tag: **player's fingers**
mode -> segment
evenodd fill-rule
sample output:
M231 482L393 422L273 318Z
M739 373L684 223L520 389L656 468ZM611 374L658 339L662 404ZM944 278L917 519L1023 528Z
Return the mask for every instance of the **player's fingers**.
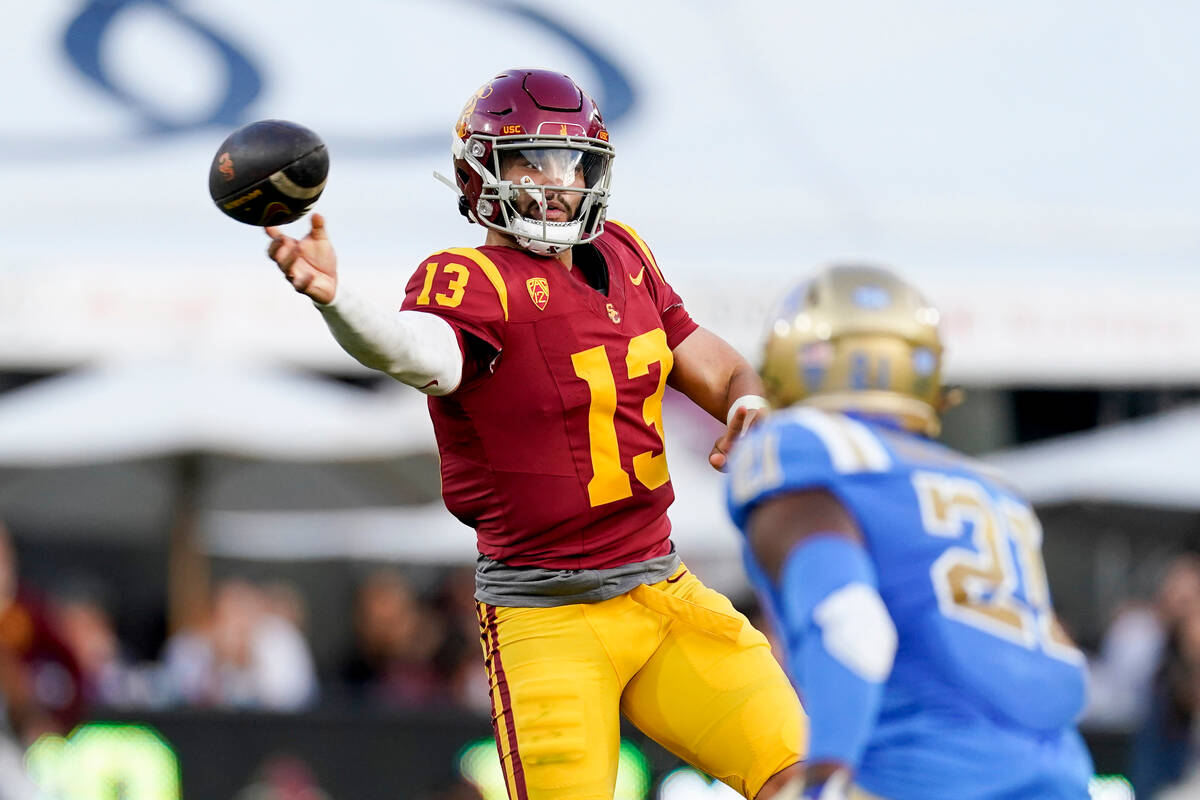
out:
M310 237L315 240L326 240L328 237L325 227L325 220L322 214L314 212L311 217L311 222Z
M297 292L305 292L313 281L314 277L313 272L306 270L296 272L289 277L289 281Z
M741 426L739 435L743 434L764 420L766 415L764 409L758 408L749 408Z
M283 235L279 228L274 226L265 226L264 230L268 236L273 239L277 239L283 236Z
M294 242L289 241L285 241L278 247L272 257L281 269L286 272L290 268L297 258L298 252Z
M719 445L714 445L709 455L709 462L712 467L718 470L722 470L727 460L725 452L720 449Z

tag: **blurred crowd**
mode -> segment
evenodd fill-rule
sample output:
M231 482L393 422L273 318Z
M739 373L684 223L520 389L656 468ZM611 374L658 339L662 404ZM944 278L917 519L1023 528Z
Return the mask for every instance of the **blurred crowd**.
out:
M1167 567L1152 599L1128 601L1118 609L1089 665L1089 702L1083 725L1132 733L1127 772L1138 797L1150 800L1183 800L1200 797L1200 556L1188 553L1177 556Z
M65 733L92 708L127 710L181 708L249 709L284 712L306 710L323 701L383 708L455 707L487 711L488 692L479 652L472 569L451 569L421 592L402 569L376 565L357 584L351 620L352 644L334 666L319 673L307 630L307 605L303 595L287 582L230 577L213 582L200 611L167 635L155 660L133 660L117 635L117 625L103 598L87 591L46 589L24 583L10 534L0 523L0 693L11 739L27 745L46 732Z
M456 708L487 714L491 705L479 650L473 568L466 566L415 575L397 566L374 565L360 573L346 629L353 631L344 653L314 659L307 598L288 581L225 577L205 585L200 606L166 633L154 659L134 659L121 641L111 607L100 592L29 585L24 581L11 536L0 522L0 698L8 743L25 746L47 732L65 733L91 709L126 710L189 708L298 712L322 704L373 709ZM1187 553L1172 559L1147 600L1129 600L1119 607L1089 661L1089 705L1082 722L1084 729L1117 731L1129 735L1128 775L1140 799L1165 800L1200 797L1200 555ZM0 762L15 756L0 745ZM766 631L766 620L756 615L753 621Z

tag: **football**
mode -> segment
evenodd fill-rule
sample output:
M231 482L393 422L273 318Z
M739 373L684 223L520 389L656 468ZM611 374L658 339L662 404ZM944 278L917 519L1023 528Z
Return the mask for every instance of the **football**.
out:
M229 135L217 150L210 167L209 192L218 209L236 221L258 226L287 224L303 216L317 200L325 187L329 164L327 148L318 135L304 126L283 120L262 120L245 125Z

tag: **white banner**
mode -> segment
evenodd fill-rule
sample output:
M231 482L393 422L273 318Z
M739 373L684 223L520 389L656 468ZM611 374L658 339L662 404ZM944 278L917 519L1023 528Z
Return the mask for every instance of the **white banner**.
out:
M265 236L219 215L206 194L207 168L217 146L234 127L259 117L293 119L318 131L329 145L333 168L321 203L346 275L396 301L406 278L429 252L483 240L457 213L454 198L430 173L448 170L448 130L471 91L506 66L550 66L576 76L605 109L617 151L612 216L639 228L699 319L752 354L769 300L791 280L832 259L890 263L917 280L947 314L952 377L975 383L1195 382L1200 376L1200 334L1191 312L1200 296L1196 256L1200 59L1191 41L1200 9L1163 0L1131 5L1025 0L982 6L925 0L899 5L876 0L811 5L775 0L741 3L613 0L600 5L456 0L261 0L250 4L224 0L47 0L8 7L0 47L6 94L0 120L0 171L5 198L0 220L0 368L41 368L148 350L230 352L335 369L346 364L302 299L293 297L263 255Z

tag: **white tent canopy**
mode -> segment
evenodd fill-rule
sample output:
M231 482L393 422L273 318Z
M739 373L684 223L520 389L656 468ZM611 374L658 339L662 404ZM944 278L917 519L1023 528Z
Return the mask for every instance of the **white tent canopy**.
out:
M193 452L296 461L382 458L429 450L434 438L419 395L414 392L383 404L373 393L277 367L214 361L165 360L109 363L51 378L5 394L0 400L0 466L46 467L117 461Z
M381 391L362 390L298 372L254 364L154 360L105 364L44 380L0 396L0 464L10 475L0 483L0 499L39 520L57 519L66 527L108 519L108 527L148 527L169 502L170 486L152 485L148 471L130 463L185 454L200 454L256 460L259 466L219 462L206 476L211 504L202 504L200 529L212 554L257 559L361 558L443 563L470 561L474 556L474 535L436 500L413 505L382 506L350 502L321 509L321 496L336 500L350 494L350 487L324 486L322 481L353 480L321 469L314 475L284 471L283 463L366 462L373 483L419 480L427 497L436 493L436 446L423 395L397 384ZM677 499L672 509L676 543L684 557L709 563L706 574L740 575L737 536L724 512L722 477L706 463L715 424L695 410L669 409L667 448ZM159 504L159 509L116 507L103 511L95 489L76 503L69 495L82 489L80 475L94 485L100 472L107 484L122 487L126 505ZM269 484L297 479L295 503L280 499L293 496ZM36 480L40 496L25 504L13 499ZM402 471L388 463L411 456L418 457ZM123 505L115 491L107 505ZM219 501L237 495L232 508ZM257 491L244 485L256 480Z
M1144 419L1061 437L994 454L985 460L1003 471L1023 494L1033 503L1053 503L1073 501L1103 501L1191 510L1200 508L1200 406L1193 406Z

